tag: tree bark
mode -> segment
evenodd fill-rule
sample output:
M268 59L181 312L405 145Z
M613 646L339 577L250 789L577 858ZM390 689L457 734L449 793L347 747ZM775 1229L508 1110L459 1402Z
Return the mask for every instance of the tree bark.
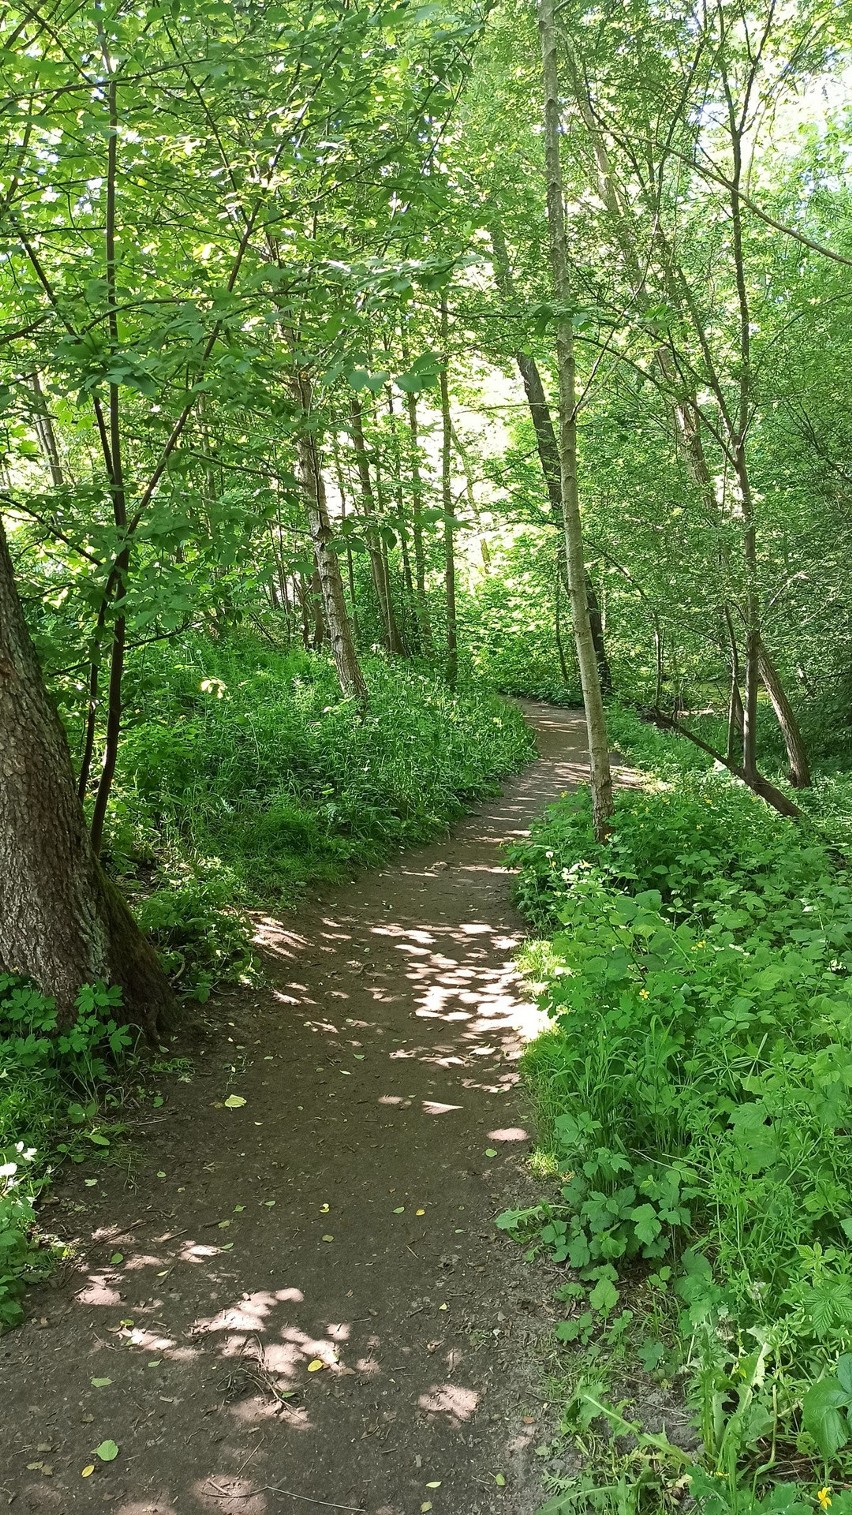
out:
M433 638L426 589L426 573L422 515L423 503L423 490L419 464L419 441L416 397L414 393L406 393L406 400L412 450L412 521L417 611L420 628L422 651L427 654L432 650Z
M807 752L795 714L791 706L773 661L762 640L758 652L758 667L760 676L769 696L786 745L789 764L788 781L796 788L810 788L811 779Z
M562 507L561 472L558 443L538 366L534 358L519 348L514 355L523 383L536 441L536 446L546 486L552 519L561 535L564 529ZM590 624L603 694L609 694L612 689L611 669L608 661L602 618L591 577L586 568L585 575ZM512 289L507 249L501 226L494 222L490 232L494 257L495 278L501 294L507 299L511 297ZM567 590L567 568L565 581Z
M550 258L555 297L561 309L556 322L557 363L559 378L559 442L561 499L574 633L588 730L592 803L595 836L605 841L612 809L612 784L606 726L599 671L592 636L586 588L586 574L577 472L576 389L572 317L567 308L570 302L560 146L559 89L553 0L540 0L538 9L544 93L544 125Z
M367 704L367 689L356 653L350 620L347 612L338 556L333 545L334 538L327 507L326 494L312 414L312 392L309 377L300 374L296 385L304 422L299 431L297 447L309 529L332 652L342 693L348 698L355 698L362 707Z
M65 482L52 418L42 387L37 369L32 376L32 388L35 399L34 422L36 432L43 455L48 465L54 487L61 488Z
M442 422L442 450L441 457L442 503L444 515L445 587L447 629L446 638L448 683L454 688L457 678L458 658L456 595L455 539L451 477L452 431L448 382L448 313L446 297L442 296L440 311L440 325L442 349L442 358L440 374L440 399Z
M476 501L473 472L467 447L462 441L456 428L451 426L451 435L465 478L465 493L479 543L483 573L486 578L491 575L491 555L487 537L484 531L480 512Z
M75 1000L81 986L101 980L122 987L124 1017L153 1035L174 1010L170 988L154 951L139 930L120 894L99 868L87 832L83 810L75 791L70 754L64 729L49 700L18 597L5 535L0 521L0 960L6 970L32 979L43 993L54 998L64 1022L73 1020Z
M361 501L366 523L366 534L372 574L384 629L387 648L394 655L404 655L404 649L396 620L392 596L376 520L375 506L368 459L363 430L362 410L359 401L353 397L350 407L351 429L361 490Z

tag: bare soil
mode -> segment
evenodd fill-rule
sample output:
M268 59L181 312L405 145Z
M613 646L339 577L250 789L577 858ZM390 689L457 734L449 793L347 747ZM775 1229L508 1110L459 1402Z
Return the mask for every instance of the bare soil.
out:
M76 1244L75 1261L34 1297L29 1322L0 1340L0 1502L35 1515L318 1515L328 1507L379 1515L532 1515L540 1501L535 1448L548 1430L536 1344L548 1313L549 1272L527 1265L493 1225L499 1210L528 1199L529 1120L517 1079L517 1057L539 1020L517 980L511 960L523 933L500 848L525 833L532 816L586 774L585 727L577 713L526 704L538 735L540 758L445 838L332 892L288 921L264 919L257 930L268 986L219 1003L214 1021L192 1047L193 1081L165 1083L166 1104L144 1115L124 1161L75 1170L57 1187L49 1223ZM106 1438L120 1447L113 1462L93 1453Z

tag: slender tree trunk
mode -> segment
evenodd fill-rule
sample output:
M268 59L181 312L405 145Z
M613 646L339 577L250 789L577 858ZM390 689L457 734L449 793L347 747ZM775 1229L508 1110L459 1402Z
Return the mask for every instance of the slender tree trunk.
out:
M655 610L654 615L655 676L655 710L661 710L662 693L664 678L664 643L658 615Z
M557 362L559 377L559 448L561 471L561 498L574 632L588 731L592 802L595 836L605 841L612 808L612 784L606 726L599 671L590 624L577 471L576 390L572 317L561 312L556 323ZM553 0L538 0L544 94L544 124L550 254L554 291L559 306L568 307L570 300L560 149L559 89Z
M353 397L350 407L351 429L361 489L361 501L366 524L366 535L373 579L385 633L386 644L389 651L396 655L404 655L404 649L397 624L388 576L382 549L381 538L377 527L375 506L368 459L363 430L362 410L359 401Z
M309 589L310 606L313 622L313 647L318 650L322 648L325 642L326 626L323 611L323 603L322 584L315 552L314 557L314 570L311 577Z
M153 1034L173 1009L171 991L153 949L140 932L121 896L99 867L88 836L82 807L75 792L70 755L64 730L50 702L18 598L4 532L0 522L0 961L6 970L31 978L45 994L54 997L64 1022L71 1021L79 988L99 980L122 987L124 1017Z
M610 163L606 142L593 106L582 67L570 44L567 49L571 86L593 148L595 169L591 180L609 215L611 225L640 310L651 301L637 249L638 244L630 213L617 188ZM682 377L667 346L659 343L655 354L664 380L672 392L671 411L676 441L691 473L703 495L710 518L718 518L718 506L703 443L701 410L695 395L682 395ZM740 376L747 407L750 384L749 359L749 335L750 321L742 251L740 179L742 175L741 133L728 95L729 121L734 159L734 179L730 202L736 277L741 316L741 355ZM763 650L758 628L758 638L752 637L752 675L756 657L757 668L766 685L787 748L791 782L805 788L809 782L807 753L797 722L776 669L770 672L768 684L763 673ZM661 238L665 256L662 266L672 304L679 307L682 295L675 264L665 238ZM743 714L738 671L733 676L729 712L736 726ZM749 624L760 620L753 603L748 610ZM721 550L722 567L728 567L725 546ZM741 435L744 440L746 424L741 415ZM722 613L730 617L726 604ZM658 224L655 235L662 236Z
M125 609L131 556L130 541L128 536L116 559L114 573L114 614L107 699L107 714L103 763L95 798L91 827L92 846L96 857L101 848L105 818L117 762L122 712L122 687L126 650L127 626ZM110 120L105 221L105 274L109 309L108 326L111 351L117 354L120 343L117 308L116 217L118 125L117 87L115 78L111 76L108 93ZM122 455L119 385L112 383L109 387L109 440L104 449L109 468L114 520L118 535L124 535L128 527L126 493Z
M423 504L423 490L419 462L419 439L416 395L407 392L406 399L412 454L412 527L415 568L416 600L422 650L428 654L432 648L432 631L426 589L426 572L422 514Z
M451 429L453 442L465 476L465 491L468 504L476 531L480 549L483 573L487 578L491 572L491 556L488 542L482 524L480 512L476 501L473 474L468 450L462 442L457 430L453 425Z
M405 610L404 577L403 573L403 591L399 598L400 613L397 617L388 547L384 533L380 531L378 535L378 545L382 564L384 580L387 587L388 602L392 609L398 637L400 654L404 656L409 656L409 648L405 633ZM378 519L383 522L388 518L382 467L377 457L374 465L376 500ZM401 523L397 520L397 533L402 537ZM398 509L393 514L398 517Z
M354 640L357 645L359 635L357 605L352 548L347 534L345 548L350 605L350 613ZM344 479L342 463L336 437L333 441L333 456L336 480L341 502L341 520L346 521L348 505L346 483Z
M566 688L570 687L571 680L564 649L561 628L561 593L563 582L562 566L561 561L562 553L561 548L557 551L556 561L555 584L554 629L558 656L563 682Z
M405 595L403 602L407 614L403 618L404 636L407 643L411 643L417 651L422 651L416 612L416 597L408 541L401 464L401 456L397 426L397 420L392 391L388 389L388 412L393 439L392 456L393 467L392 474L393 494L403 572ZM407 636L406 622L410 625L413 619L414 637Z
M306 651L310 650L311 643L310 638L310 626L308 612L308 594L303 574L299 572L296 582L296 591L299 604L301 635L303 646Z
M442 421L442 503L444 514L445 586L447 628L446 661L448 683L454 688L457 679L458 659L456 592L455 540L451 478L452 433L448 381L448 314L446 296L441 299L440 318L442 357L440 376L440 398Z
M35 370L32 376L32 387L35 400L35 427L41 449L49 468L54 487L63 487L64 477L51 414L41 387L39 372Z
M723 617L728 639L730 662L730 686L728 706L727 735L726 755L729 762L736 760L737 752L741 745L744 722L744 714L740 686L741 672L738 644L729 605L723 604Z
M797 720L775 666L765 645L762 641L758 653L758 667L761 678L768 693L786 745L789 764L788 779L793 786L799 788L810 787L811 779L807 752Z
M560 534L564 532L561 486L561 469L558 443L540 373L535 359L519 348L514 355L523 383L534 431L537 451L545 482L553 522ZM612 680L602 619L591 577L586 569L586 589L591 630L603 694L611 693ZM512 295L511 275L506 244L499 224L495 221L491 228L495 278L501 294L508 300ZM567 590L567 569L563 563L565 582Z
M362 707L367 701L367 690L355 649L351 626L347 612L338 556L335 550L312 410L312 394L310 380L301 374L296 381L297 394L304 419L298 438L298 455L309 529L332 652L342 693L347 697L354 697Z

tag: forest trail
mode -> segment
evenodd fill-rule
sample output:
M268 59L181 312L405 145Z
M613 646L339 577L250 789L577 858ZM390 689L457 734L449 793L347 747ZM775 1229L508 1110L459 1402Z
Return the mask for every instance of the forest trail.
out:
M533 1449L545 1432L532 1348L547 1291L493 1226L496 1213L528 1194L529 1131L515 1071L519 1046L539 1018L516 981L511 957L524 932L499 849L525 832L535 813L586 774L585 727L578 713L525 704L538 735L540 759L456 827L451 836L334 890L286 924L266 920L259 931L270 986L224 1003L221 1026L202 1042L192 1083L167 1082L165 1110L146 1113L128 1165L87 1166L60 1184L48 1224L80 1241L78 1262L38 1296L29 1322L0 1341L4 1433L0 1453L0 1490L18 1512L58 1515L272 1515L343 1508L378 1515L532 1514L538 1504ZM120 1447L111 1463L92 1454L107 1439Z

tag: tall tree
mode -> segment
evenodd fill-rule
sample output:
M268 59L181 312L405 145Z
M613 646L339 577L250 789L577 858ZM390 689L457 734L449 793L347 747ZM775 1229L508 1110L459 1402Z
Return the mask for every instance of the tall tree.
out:
M612 810L612 784L606 724L599 672L590 623L577 467L577 406L572 305L564 212L561 156L560 97L557 62L557 46L553 0L539 0L538 11L544 93L544 126L550 259L556 307L556 342L559 385L559 444L562 506L572 619L588 732L592 802L595 833L599 840L605 839Z
M65 730L50 702L20 604L4 529L0 520L0 962L6 970L31 978L44 993L53 997L66 1024L72 1017L79 988L99 980L122 987L124 1015L153 1035L167 1019L172 1008L171 992L155 953L141 933L119 893L103 873L94 854L75 787Z

